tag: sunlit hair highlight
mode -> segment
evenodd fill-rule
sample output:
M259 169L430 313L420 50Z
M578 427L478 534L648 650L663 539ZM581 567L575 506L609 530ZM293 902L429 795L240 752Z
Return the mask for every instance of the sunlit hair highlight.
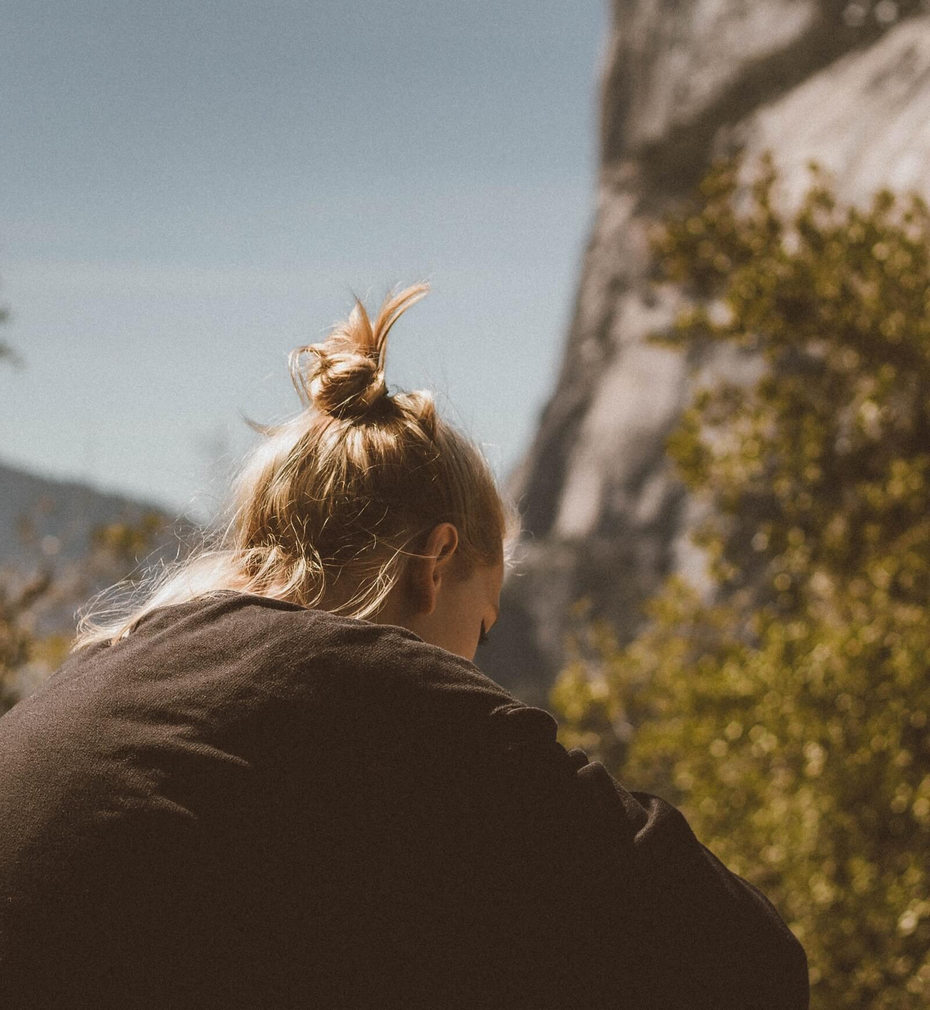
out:
M364 619L377 614L400 575L405 557L423 551L430 531L439 523L452 522L459 533L457 573L465 577L477 566L507 562L519 527L515 509L502 498L486 460L474 444L438 414L432 394L422 391L389 393L385 377L386 338L402 312L429 293L429 284L419 283L387 296L373 322L358 297L348 318L334 327L324 342L296 348L289 357L290 374L305 409L281 425L257 426L263 438L246 459L234 483L226 522L192 555L152 575L138 590L117 585L91 602L80 622L74 648L122 639L151 610L228 590L257 595Z

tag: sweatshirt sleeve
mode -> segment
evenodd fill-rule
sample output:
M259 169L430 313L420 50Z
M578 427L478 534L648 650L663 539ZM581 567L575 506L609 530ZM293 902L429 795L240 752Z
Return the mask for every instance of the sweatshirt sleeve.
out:
M515 979L523 972L522 991L536 990L536 1006L622 1007L703 1010L807 1010L809 999L807 963L803 948L765 896L746 880L728 870L695 836L682 813L658 796L628 790L580 749L566 750L556 739L557 721L544 710L520 705L493 712L496 810L488 815L497 846L495 893L503 930L498 939L510 958L498 971Z

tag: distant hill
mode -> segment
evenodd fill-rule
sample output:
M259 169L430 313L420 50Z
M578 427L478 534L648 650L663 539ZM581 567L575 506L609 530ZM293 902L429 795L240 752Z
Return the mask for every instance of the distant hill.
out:
M160 516L167 524L175 519L160 506L100 491L84 483L51 479L0 463L0 566L32 566L41 558L56 558L62 561L78 561L90 552L93 529L112 522L138 523L146 516Z
M55 480L0 463L0 571L5 579L23 579L41 570L52 570L60 586L54 602L41 611L37 624L43 632L71 635L74 625L74 611L90 596L127 574L137 563L174 557L183 537L195 528L188 520L171 515L158 505L100 491L80 482ZM102 563L94 541L94 532L115 522L136 528L145 523L162 528L136 557L131 551L110 556Z

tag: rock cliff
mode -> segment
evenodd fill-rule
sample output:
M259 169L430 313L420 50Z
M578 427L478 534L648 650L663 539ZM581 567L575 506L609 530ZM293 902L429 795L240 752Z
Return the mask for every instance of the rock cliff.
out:
M609 618L625 638L634 634L642 619L640 605L673 570L706 589L702 558L688 537L702 509L684 490L665 455L664 442L698 383L755 374L758 362L718 350L693 377L683 354L645 343L645 335L671 321L677 299L675 291L655 291L649 284L648 230L692 189L714 157L743 150L749 171L770 148L784 181L782 197L787 207L806 189L811 158L833 171L841 200L864 203L882 185L930 194L930 3L839 3L834 0L613 0L612 37L600 82L600 166L596 209L557 385L540 419L535 439L508 483L523 513L525 531L516 566L505 582L499 626L477 660L487 673L528 702L542 705L561 663L572 602L589 596L595 613Z

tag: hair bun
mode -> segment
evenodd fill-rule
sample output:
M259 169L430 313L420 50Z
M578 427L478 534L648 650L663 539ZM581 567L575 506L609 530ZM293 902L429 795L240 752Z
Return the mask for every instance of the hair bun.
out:
M308 406L340 419L360 420L391 403L385 378L385 356L387 335L397 318L411 305L423 297L429 290L429 284L419 283L387 297L373 324L358 297L347 320L337 325L324 342L295 349L290 356L291 377L300 396ZM308 367L303 364L306 354L313 357Z
M312 405L322 412L344 419L357 419L370 413L376 405L389 396L384 374L377 359L358 351L334 352L321 349L318 369L307 384L307 392Z

